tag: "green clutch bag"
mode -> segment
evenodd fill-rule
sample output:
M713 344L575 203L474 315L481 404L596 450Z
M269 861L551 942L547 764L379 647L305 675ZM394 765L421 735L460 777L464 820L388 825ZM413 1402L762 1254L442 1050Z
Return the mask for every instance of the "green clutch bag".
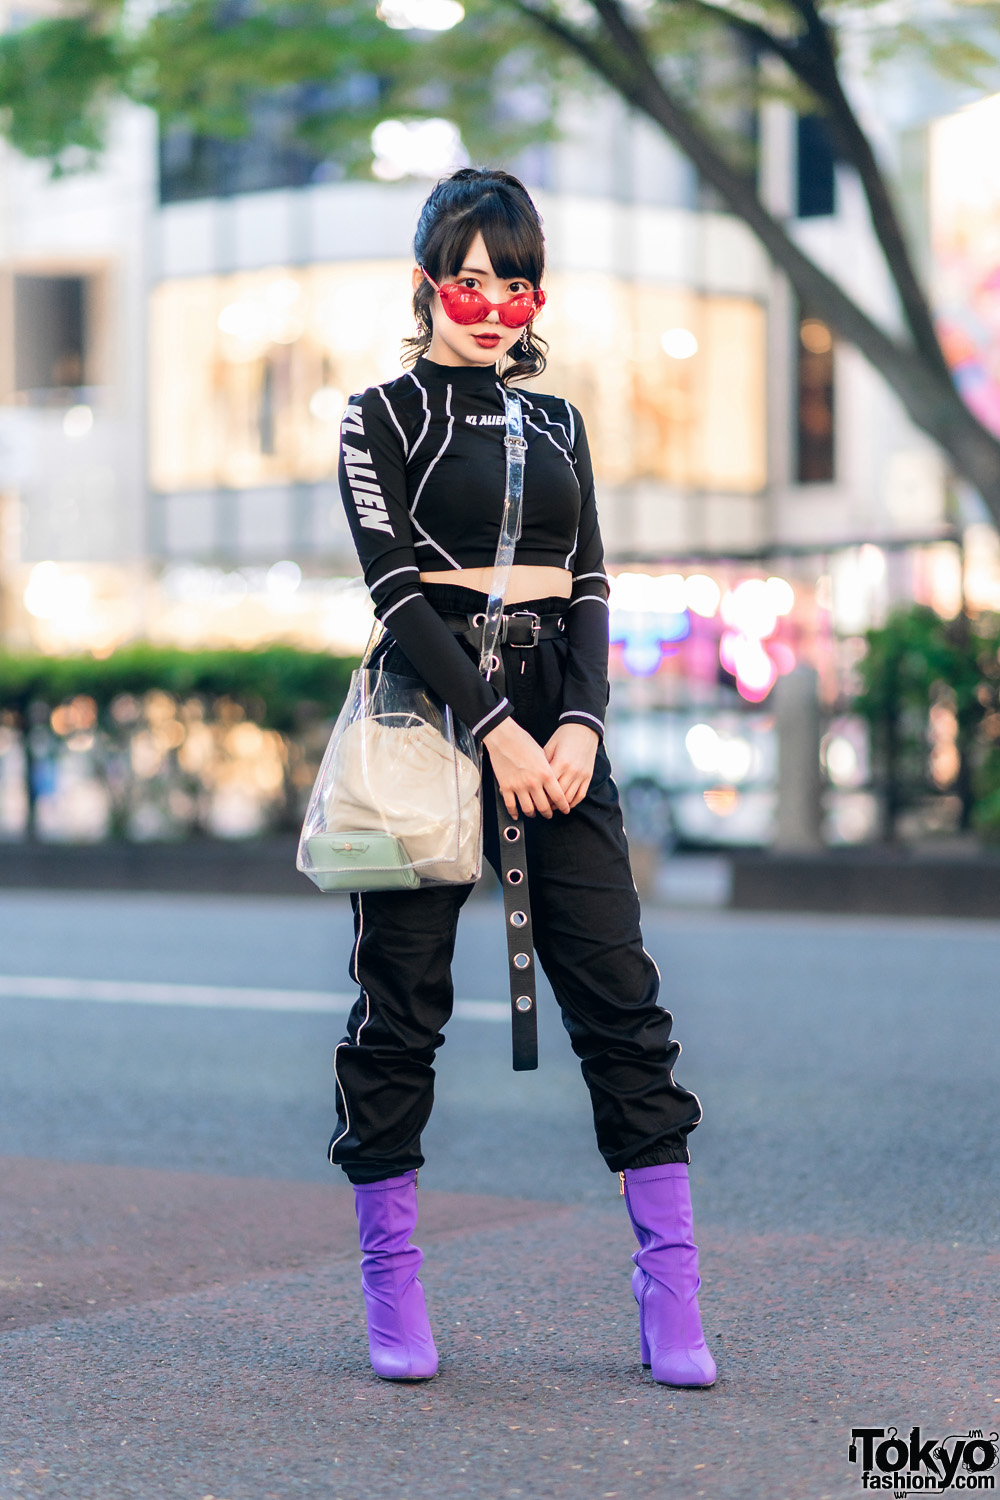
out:
M310 836L306 840L310 864L310 876L321 891L388 889L413 889L419 885L419 878L398 839L382 831L365 830L355 832L319 833Z

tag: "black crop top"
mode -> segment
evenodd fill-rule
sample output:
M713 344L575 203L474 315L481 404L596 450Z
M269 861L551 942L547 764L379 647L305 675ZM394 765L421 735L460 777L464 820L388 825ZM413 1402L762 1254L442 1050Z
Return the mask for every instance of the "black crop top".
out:
M341 494L376 612L419 674L480 739L512 712L508 701L486 680L422 592L418 573L493 565L505 492L504 395L494 367L448 367L420 358L410 373L351 397L343 419L339 476ZM566 601L567 663L560 720L583 723L602 734L607 697L608 594L590 458L582 420L574 407L559 398L521 391L526 452L522 532L514 563L564 568L573 572L572 596Z

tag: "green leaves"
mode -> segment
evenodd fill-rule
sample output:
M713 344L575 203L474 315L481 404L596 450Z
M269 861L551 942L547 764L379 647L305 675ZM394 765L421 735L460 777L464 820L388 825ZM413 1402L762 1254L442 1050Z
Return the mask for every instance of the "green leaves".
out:
M56 174L67 167L67 156L73 152L91 161L104 147L106 110L110 102L127 89L130 69L127 45L112 17L87 13L37 22L0 38L0 126L10 142L26 155L49 159Z
M292 85L315 84L327 90L326 113L352 118L358 130L369 130L379 115L379 87L351 97L350 81L363 73L377 79L382 72L395 73L404 62L410 44L401 33L390 31L375 19L374 8L360 5L337 7L301 0L285 5L266 0L251 7L227 7L214 0L187 0L156 12L143 34L141 48L142 85L133 92L157 110L164 124L180 121L197 132L222 137L240 136L248 127L250 106L258 94Z
M164 128L178 125L202 137L235 138L258 126L260 100L297 90L283 126L346 175L372 174L371 130L380 120L446 117L457 125L473 159L500 164L528 143L557 135L561 100L607 89L673 140L730 211L748 224L799 295L855 346L896 391L912 420L938 442L1000 520L1000 445L963 404L941 353L930 308L885 173L852 105L839 57L849 55L852 69L915 56L947 77L984 86L1000 81L1000 0L942 0L918 9L895 0L467 0L465 20L446 33L395 30L379 21L373 0L169 0L142 20L114 0L89 0L90 7L0 37L0 128L24 153L50 159L57 171L92 160L103 144L107 107L114 98L134 99L156 111ZM766 98L781 98L797 110L826 116L842 161L856 172L904 319L903 338L876 318L807 252L758 194L756 110Z
M913 605L893 612L885 626L867 632L867 652L858 669L862 687L854 702L855 709L873 722L905 708L924 709L929 705L935 685L942 682L955 693L958 718L976 717L981 709L980 686L1000 674L996 658L1000 637L997 622L988 617L974 623L963 615L954 621L944 621L929 606Z
M256 99L292 87L311 86L311 97L304 110L299 136L315 151L336 156L347 173L367 175L371 164L370 133L386 117L416 118L444 114L456 121L476 158L500 161L530 142L551 136L556 91L579 68L515 13L497 6L472 5L465 21L452 32L438 34L392 30L377 19L374 3L329 4L324 0L257 0L251 4L212 0L172 0L136 29L117 9L99 5L70 17L41 21L0 38L0 129L23 154L50 160L56 173L92 163L104 146L108 105L120 98L154 108L165 128L175 123L214 138L237 138L248 132Z
M860 688L851 705L870 722L878 776L890 811L890 827L897 813L935 793L931 772L931 720L942 705L953 715L959 767L952 790L960 795L963 827L972 825L991 838L1000 837L1000 622L991 615L945 621L927 606L914 605L894 611L883 627L867 632L867 653L859 665Z
M41 701L51 708L81 694L93 698L100 710L106 708L114 698L124 694L139 697L152 690L165 691L181 701L189 697L226 698L237 702L262 726L285 732L301 726L303 718L326 719L338 713L356 662L351 659L279 645L253 651L225 650L193 652L142 644L121 648L103 661L90 656L60 658L34 655L0 655L0 710L12 710L23 718L30 704Z
M602 28L594 0L468 0L465 21L443 33L393 30L379 20L372 0L169 0L138 25L115 3L95 2L68 15L38 22L0 37L0 128L24 154L49 159L57 171L92 160L103 148L108 104L120 97L154 108L163 122L219 138L235 138L249 130L254 100L262 93L305 85L316 89L301 129L312 148L340 156L347 172L368 173L370 131L380 118L446 115L457 123L474 158L497 162L531 141L552 137L560 97L593 87L593 77L567 39L574 34L612 60L618 51ZM650 0L620 7L665 81L737 163L746 165L747 117L761 97L790 97L791 75L747 66L748 48L760 57L800 56L810 47L810 18L861 43L875 64L900 55L916 56L955 80L981 82L997 68L1000 4L951 1L922 26L875 0L831 0L817 9L809 0ZM800 78L793 95L803 107L817 107Z

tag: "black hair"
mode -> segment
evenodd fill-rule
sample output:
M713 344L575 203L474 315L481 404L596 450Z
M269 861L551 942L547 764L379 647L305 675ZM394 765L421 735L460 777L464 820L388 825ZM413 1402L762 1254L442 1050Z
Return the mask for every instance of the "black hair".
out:
M465 167L438 183L422 207L414 240L414 259L440 284L456 276L477 233L481 232L495 273L503 279L525 278L533 287L539 287L544 270L544 241L540 218L523 184L514 176L497 168ZM510 350L499 376L504 383L539 375L545 369L547 345L532 330L532 324L527 325L528 351L519 340ZM425 277L413 295L413 307L418 333L404 340L403 364L409 366L429 349L432 337L431 304L435 291Z

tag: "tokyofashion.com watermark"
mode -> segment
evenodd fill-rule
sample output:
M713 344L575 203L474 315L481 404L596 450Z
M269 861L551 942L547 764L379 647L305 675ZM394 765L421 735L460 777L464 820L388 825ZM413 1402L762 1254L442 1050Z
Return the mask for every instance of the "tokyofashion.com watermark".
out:
M910 1429L908 1438L904 1438L896 1427L852 1427L848 1456L851 1463L860 1465L860 1484L864 1490L891 1491L898 1497L946 1491L976 1492L993 1491L996 1487L996 1470L1000 1461L1000 1438L997 1433L971 1428L965 1433L925 1438L919 1425Z

